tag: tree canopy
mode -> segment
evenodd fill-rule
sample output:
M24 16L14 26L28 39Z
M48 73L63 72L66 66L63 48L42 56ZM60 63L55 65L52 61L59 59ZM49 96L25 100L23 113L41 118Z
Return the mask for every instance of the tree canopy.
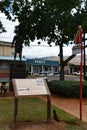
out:
M13 20L18 19L19 23L19 25L15 27L15 31L16 33L20 33L23 37L25 41L25 44L28 45L30 41L34 41L35 39L47 41L50 46L52 42L56 45L59 45L60 49L60 64L62 69L61 70L61 75L64 74L64 70L63 51L63 46L64 44L68 44L68 42L73 40L74 39L74 35L76 32L79 24L80 26L80 23L86 32L87 24L86 20L87 18L86 16L87 12L87 1L83 0L41 0L3 0L1 1L0 2L0 11L5 13L8 19ZM40 42L39 43L40 45Z
M72 40L74 37L74 33L76 32L78 24L83 24L85 28L86 24L85 22L83 23L81 19L85 19L86 22L86 18L84 16L87 10L86 9L86 3L85 1L84 8L85 9L81 8L81 5L83 1L79 0L64 0L66 1L60 0L30 0L32 1L26 0L18 0L20 1L14 0L4 0L0 1L0 11L5 13L6 17L11 20L18 19L19 23L19 25L15 27L16 34L18 30L23 36L25 40L26 40L28 44L30 40L33 41L37 38L38 39L47 40L50 45L52 41L53 42L57 45L61 41L61 37L63 37L64 43L67 42L67 37L68 38L69 38L68 40ZM75 9L76 11L76 12L74 11ZM14 15L14 19L13 17Z

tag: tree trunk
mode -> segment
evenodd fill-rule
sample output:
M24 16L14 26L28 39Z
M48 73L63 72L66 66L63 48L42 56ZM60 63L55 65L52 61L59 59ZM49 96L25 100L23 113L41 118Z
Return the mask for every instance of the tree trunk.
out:
M60 49L60 80L64 80L64 69L63 56L63 44L62 43L59 45Z

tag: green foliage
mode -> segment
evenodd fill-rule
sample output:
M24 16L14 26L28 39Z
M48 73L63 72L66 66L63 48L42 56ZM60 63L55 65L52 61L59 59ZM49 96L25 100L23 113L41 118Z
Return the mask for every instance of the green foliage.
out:
M10 1L9 0L2 0L0 1L0 13L4 13L6 15L7 19L11 20L11 16L10 16L10 13L8 9L9 9L9 6L10 6ZM5 27L3 26L2 21L0 20L0 33L2 33L2 32L6 32ZM1 18L0 19L1 19Z
M20 31L22 34L26 42L25 42L26 44L30 42L35 40L35 38L45 40L47 40L49 45L51 42L55 42L55 44L59 44L60 41L64 43L67 43L72 37L73 39L73 35L77 28L77 24L75 25L76 22L74 18L74 15L71 13L73 9L80 9L81 1L77 0L72 0L74 1L68 0L64 1L60 0L55 1L51 0L35 0L27 1L29 0L24 1L20 0L16 2L17 1L13 1L12 3L8 0L2 0L4 1L0 1L0 10L5 13L6 17L10 19L18 19L19 23L19 24L15 29L16 31ZM9 12L9 10L11 7L11 10L12 18ZM66 39L67 34L69 37L69 39ZM63 38L62 40L60 39Z
M76 0L72 2L67 0L65 1L59 1L61 0L55 1L49 1L35 0L37 1L32 0L31 2L27 1L28 2L20 4L22 3L20 1L16 3L15 2L13 3L17 5L15 7L13 4L13 13L17 18L19 22L19 25L15 28L19 30L23 35L26 41L26 36L28 36L28 40L31 41L35 40L35 36L38 39L47 40L49 44L52 42L58 43L59 44L60 39L61 41L62 36L63 38L62 42L64 43L68 41L65 36L71 36L71 32L73 32L69 30L73 29L73 24L74 26L72 19L73 21L73 17L71 13L71 12L73 8L77 8L75 7L80 4L78 1L79 0ZM76 31L74 30L73 30L74 32ZM73 38L73 35L72 36Z
M60 53L60 72L61 70L60 76L60 80L64 80L64 73L63 54L63 44L67 44L74 40L74 33L75 35L79 24L81 24L85 31L87 30L87 16L86 18L87 12L87 3L85 0L84 2L84 7L80 6L83 4L83 1L81 0L41 0L30 0L32 1L27 0L23 1L24 0L17 0L19 1L14 0L12 4L11 4L9 0L2 0L4 1L0 1L0 11L3 12L4 12L8 19L12 20L16 19L19 21L19 25L15 27L15 33L19 33L18 32L23 36L25 45L28 45L29 47L30 42L36 40L36 39L40 41L41 40L47 41L50 47L52 42L53 43L56 45L59 45ZM12 18L11 16L8 9L11 7L13 9L11 10Z
M0 20L0 33L5 32L6 32L6 31L1 22Z
M78 81L51 81L49 82L48 83L49 88L51 92L52 93L62 95L68 97L79 97L80 93L80 82ZM83 97L87 97L87 82L85 81L83 81L83 85L81 86L83 86L83 90L82 91Z
M30 75L29 74L29 69L26 69L26 76Z

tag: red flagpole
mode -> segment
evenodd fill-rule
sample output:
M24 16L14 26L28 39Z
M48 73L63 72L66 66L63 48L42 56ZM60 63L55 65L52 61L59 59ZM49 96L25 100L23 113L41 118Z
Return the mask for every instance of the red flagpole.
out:
M82 28L80 24L78 27L78 30L76 36L75 43L78 45L80 45L81 52L81 56L80 67L80 120L82 120L82 48L83 50L82 45Z
M81 55L80 68L80 120L82 120L82 42L81 44Z

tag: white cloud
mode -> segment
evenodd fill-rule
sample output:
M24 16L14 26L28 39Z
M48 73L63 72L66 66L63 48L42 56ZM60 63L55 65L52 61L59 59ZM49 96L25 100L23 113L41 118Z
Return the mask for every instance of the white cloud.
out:
M23 50L23 55L25 55L25 57L34 58L39 58L49 56L57 56L59 51L59 48L58 47L54 47L40 46L33 46L31 47L24 47Z
M70 46L65 46L67 47L63 47L63 53L66 57L67 56L72 54L72 47Z
M3 25L5 28L7 32L1 33L0 34L0 40L10 42L12 41L14 35L15 35L14 31L15 27L15 25L18 25L18 21L14 22L7 20L5 15L1 13L0 12L0 17L1 21L3 24Z

